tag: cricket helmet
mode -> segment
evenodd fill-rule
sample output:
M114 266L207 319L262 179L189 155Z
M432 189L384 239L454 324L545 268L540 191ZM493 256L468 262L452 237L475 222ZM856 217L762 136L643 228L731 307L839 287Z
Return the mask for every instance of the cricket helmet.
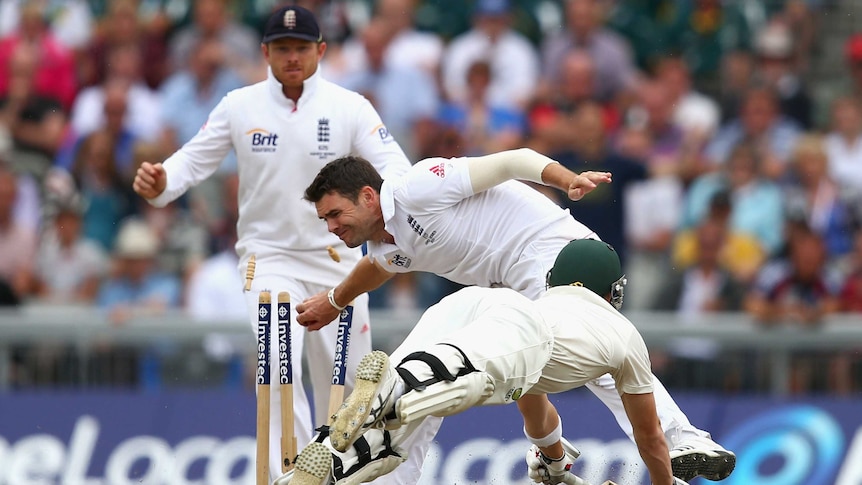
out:
M546 282L548 287L563 286L582 286L603 297L607 294L611 294L611 302L615 308L620 309L623 301L623 289L626 282L617 253L610 244L595 239L580 239L571 241L561 250L556 259L553 267L547 274Z

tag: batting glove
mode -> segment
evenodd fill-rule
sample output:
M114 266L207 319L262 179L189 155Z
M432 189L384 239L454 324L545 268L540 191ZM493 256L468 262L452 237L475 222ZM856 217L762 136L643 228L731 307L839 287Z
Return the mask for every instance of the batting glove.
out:
M574 462L574 458L567 453L557 459L553 459L544 455L536 445L531 445L526 454L526 460L528 467L529 478L536 483L541 483L545 485L554 485L566 482L567 475L570 475L570 470Z

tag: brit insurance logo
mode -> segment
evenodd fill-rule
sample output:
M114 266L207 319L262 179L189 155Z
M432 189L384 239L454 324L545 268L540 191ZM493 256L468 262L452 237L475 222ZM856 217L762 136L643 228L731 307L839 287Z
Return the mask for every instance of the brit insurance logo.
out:
M276 152L278 136L276 133L271 133L266 130L260 128L256 128L246 132L245 134L251 137L251 148L252 152Z
M373 130L384 144L388 144L395 141L393 136L385 125L381 123L381 124L377 125Z

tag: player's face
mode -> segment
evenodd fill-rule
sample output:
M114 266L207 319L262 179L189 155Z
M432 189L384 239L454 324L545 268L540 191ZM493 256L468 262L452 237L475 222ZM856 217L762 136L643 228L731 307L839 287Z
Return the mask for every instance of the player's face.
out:
M318 216L326 222L329 231L337 236L349 247L357 247L371 239L375 232L374 225L375 221L374 212L368 204L366 199L361 193L357 203L336 193L327 193L316 204Z
M274 76L285 88L301 88L305 80L315 73L319 62L326 49L326 44L291 38L282 38L263 45L263 54L271 68Z

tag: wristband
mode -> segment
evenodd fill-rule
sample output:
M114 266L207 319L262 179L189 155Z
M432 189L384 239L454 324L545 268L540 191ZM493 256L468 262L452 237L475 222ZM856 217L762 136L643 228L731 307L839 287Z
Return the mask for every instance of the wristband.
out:
M345 309L347 305L343 306L338 305L335 300L334 295L335 288L334 287L328 291L327 295L329 303L336 309L340 311L344 310Z
M558 415L558 426L546 436L541 438L536 438L532 437L527 433L524 427L524 434L531 443L541 448L548 447L561 440L562 436L562 420Z

